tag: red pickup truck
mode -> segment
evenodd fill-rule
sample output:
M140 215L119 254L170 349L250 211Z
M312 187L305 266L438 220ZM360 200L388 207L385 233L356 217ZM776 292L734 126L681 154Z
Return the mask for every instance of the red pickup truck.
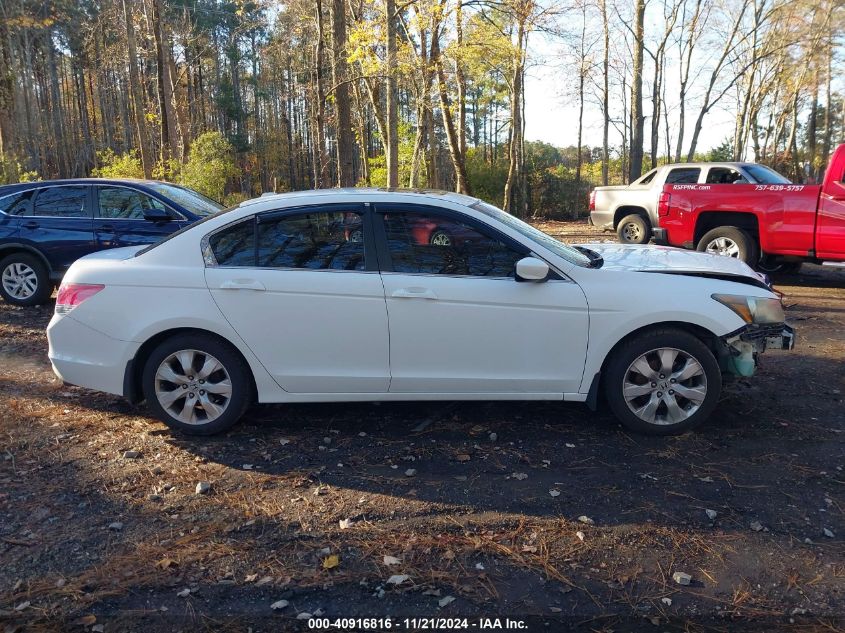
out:
M659 228L655 230L655 242L741 258L750 265L766 272L787 272L797 270L803 262L822 263L845 263L845 144L838 147L833 154L821 185L780 184L680 184L664 186L658 205Z

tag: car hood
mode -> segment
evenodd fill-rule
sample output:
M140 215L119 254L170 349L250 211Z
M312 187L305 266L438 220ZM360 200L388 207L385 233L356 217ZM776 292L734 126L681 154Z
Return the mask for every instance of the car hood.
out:
M596 252L605 260L602 269L691 275L743 281L757 286L770 288L769 281L766 275L757 272L739 259L664 246L592 243L579 245Z

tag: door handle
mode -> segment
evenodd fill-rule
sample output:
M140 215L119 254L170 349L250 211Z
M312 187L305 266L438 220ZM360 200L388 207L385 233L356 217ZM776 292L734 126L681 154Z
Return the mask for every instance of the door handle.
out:
M414 287L409 288L396 289L390 296L394 298L416 298L433 300L437 300L437 295L432 290L424 288Z
M23 224L22 227L28 229L36 229L40 226L38 222L32 221L30 221Z
M222 289L238 289L260 291L265 291L266 289L263 283L256 280L248 279L238 279L234 280L229 280L222 283L218 286Z

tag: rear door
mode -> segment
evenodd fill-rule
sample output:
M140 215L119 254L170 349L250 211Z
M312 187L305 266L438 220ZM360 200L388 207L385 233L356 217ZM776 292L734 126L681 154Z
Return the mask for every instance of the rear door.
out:
M187 224L180 215L167 207L159 200L145 193L130 187L115 185L93 187L96 206L96 213L94 219L94 236L98 249L151 244L165 237ZM145 219L145 212L150 210L159 210L167 212L171 219L167 221L153 221Z
M826 182L819 199L816 227L816 256L822 259L828 258L838 260L845 259L845 184L843 175L840 180L833 180Z
M222 313L281 387L294 393L385 393L389 385L389 336L385 300L363 204L344 204L315 206L261 214L226 227L206 237L206 282Z
M77 259L97 249L93 237L93 223L90 197L91 187L87 185L57 185L38 189L35 194L31 207L25 209L20 218L19 238L35 247L45 255L54 271L61 272L65 270Z

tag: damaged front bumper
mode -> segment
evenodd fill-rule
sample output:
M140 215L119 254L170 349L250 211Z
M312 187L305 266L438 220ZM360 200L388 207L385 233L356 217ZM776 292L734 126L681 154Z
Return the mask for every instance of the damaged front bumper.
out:
M752 376L755 372L758 362L759 355L769 349L793 350L795 342L795 331L791 326L785 323L763 325L759 324L749 324L738 330L720 338L721 348L718 356L720 367L724 373L736 376L747 377Z

